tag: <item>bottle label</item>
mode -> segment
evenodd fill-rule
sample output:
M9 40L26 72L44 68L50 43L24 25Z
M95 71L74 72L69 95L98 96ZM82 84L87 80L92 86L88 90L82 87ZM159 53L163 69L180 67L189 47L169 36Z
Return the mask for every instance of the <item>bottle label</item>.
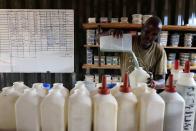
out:
M195 103L196 105L196 89L195 87L179 86L180 90L181 89L179 93L182 95L185 101L185 110L184 125L184 131L193 131L194 125L195 110L196 106Z

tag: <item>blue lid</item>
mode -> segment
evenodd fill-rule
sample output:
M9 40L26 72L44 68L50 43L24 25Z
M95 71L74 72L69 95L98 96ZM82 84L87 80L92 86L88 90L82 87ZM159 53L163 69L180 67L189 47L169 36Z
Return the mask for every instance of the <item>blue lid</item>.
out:
M51 84L49 83L43 83L43 87L48 90L52 89L51 88Z
M116 86L116 83L109 83L111 84L107 84L107 86L110 90L111 89Z

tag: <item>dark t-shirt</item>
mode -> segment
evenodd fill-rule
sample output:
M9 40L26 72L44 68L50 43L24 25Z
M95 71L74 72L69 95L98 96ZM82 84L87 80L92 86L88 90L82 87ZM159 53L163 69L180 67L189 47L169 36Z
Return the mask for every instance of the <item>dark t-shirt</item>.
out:
M158 43L154 42L152 44L148 49L144 49L139 46L138 40L135 40L138 38L135 38L134 42L132 44L132 49L136 56L140 66L141 67L148 72L150 72L149 71L153 73L153 75L165 75L167 72L167 59L166 54L164 48L161 47ZM129 72L129 73L133 71L134 69L134 65L132 55L128 53L122 53L121 58L121 73L124 74L125 72Z

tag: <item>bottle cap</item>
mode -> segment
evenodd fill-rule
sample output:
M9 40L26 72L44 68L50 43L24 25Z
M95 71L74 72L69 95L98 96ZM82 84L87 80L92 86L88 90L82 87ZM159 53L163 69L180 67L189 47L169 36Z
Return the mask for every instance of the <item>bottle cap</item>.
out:
M173 74L170 74L169 79L169 85L167 86L166 87L165 91L172 93L176 92L176 89L173 85Z
M98 92L100 93L98 94L102 94L105 95L110 94L110 90L106 87L106 76L104 76L106 75L102 76L102 87L100 87Z
M124 78L124 83L121 87L120 85L120 92L127 93L131 92L131 87L129 86L128 77L128 73L125 73Z

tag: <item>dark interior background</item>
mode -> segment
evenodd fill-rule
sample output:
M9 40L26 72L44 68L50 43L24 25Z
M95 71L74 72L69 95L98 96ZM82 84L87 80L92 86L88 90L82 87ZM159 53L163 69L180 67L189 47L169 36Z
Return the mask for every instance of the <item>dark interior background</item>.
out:
M35 82L48 82L52 83L57 82L63 82L67 88L71 88L73 84L76 80L83 79L83 75L80 73L85 71L80 68L85 61L85 50L82 45L85 43L85 36L86 38L85 30L82 29L82 23L87 22L88 17L94 17L99 18L104 16L111 17L119 17L125 16L129 17L133 14L136 13L149 14L153 14L159 16L162 20L164 15L167 15L169 18L169 24L177 24L177 17L175 16L182 15L184 18L185 25L186 23L187 25L189 17L194 13L196 16L196 0L0 0L0 8L3 9L74 9L75 13L75 45L74 43L75 49L75 73L70 74L52 73L0 73L0 87L9 86L15 81L24 81L29 87Z

